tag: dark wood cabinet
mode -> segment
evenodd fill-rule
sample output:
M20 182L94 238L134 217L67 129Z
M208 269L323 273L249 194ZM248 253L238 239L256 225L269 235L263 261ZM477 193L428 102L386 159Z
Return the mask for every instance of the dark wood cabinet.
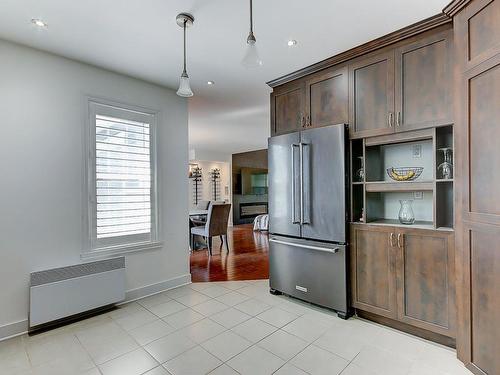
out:
M388 134L394 132L394 50L364 59L362 59L350 65L349 72L349 113L350 135L352 138L356 138Z
M452 33L448 30L395 49L395 131L405 131L436 126L452 124L451 88L452 84L452 70L450 62L450 57Z
M455 275L453 234L435 231L394 228L398 231L396 241L398 249L396 267L397 272L398 308L398 319L403 322L447 336L455 337L455 319L456 315L454 279Z
M353 225L351 232L351 273L352 303L353 307L390 318L396 318L397 314L395 254L395 249L391 244L391 228L385 227L367 227L360 225ZM394 234L392 238L394 242Z
M453 242L453 232L438 231L362 224L352 224L351 229L351 265L352 305L357 309L395 320L448 337L455 337L455 264Z
M348 71L347 67L343 67L328 70L317 74L306 80L305 84L306 94L306 119L305 121L306 127L318 127L343 123L348 123Z
M455 177L457 192L455 197L457 240L457 272L460 276L457 291L458 312L457 349L459 357L474 374L500 374L499 342L500 330L500 201L499 189L500 151L498 144L500 130L500 0L475 0L462 3L454 17L455 69L455 114L456 124Z
M271 95L271 136L293 132L305 127L305 87L303 81L291 83L275 89Z

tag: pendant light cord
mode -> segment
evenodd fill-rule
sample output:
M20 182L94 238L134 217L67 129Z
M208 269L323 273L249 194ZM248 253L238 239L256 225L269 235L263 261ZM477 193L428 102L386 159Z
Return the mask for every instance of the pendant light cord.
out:
M253 34L253 9L252 0L250 0L250 33Z
M184 56L183 71L182 75L185 76L183 75L187 76L186 65L186 26L187 20L184 20L183 31L184 41L183 39L184 49Z

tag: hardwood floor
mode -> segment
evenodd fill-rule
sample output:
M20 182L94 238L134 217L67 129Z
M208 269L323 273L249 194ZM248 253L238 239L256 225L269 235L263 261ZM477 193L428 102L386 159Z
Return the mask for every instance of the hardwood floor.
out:
M213 256L209 258L206 249L197 250L192 253L190 259L190 265L192 278L192 282L217 281L251 280L260 279L267 279L269 275L268 238L268 233L254 232L252 224L240 225L229 228L228 234L229 250L229 255L224 248L220 249L220 238L213 238Z

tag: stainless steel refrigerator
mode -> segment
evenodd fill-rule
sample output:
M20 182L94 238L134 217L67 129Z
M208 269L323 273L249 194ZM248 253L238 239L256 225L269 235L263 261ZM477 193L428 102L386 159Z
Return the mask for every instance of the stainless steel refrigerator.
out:
M270 286L272 293L284 293L323 306L336 310L340 317L346 318L349 314L347 267L348 256L347 241L347 187L348 183L347 168L346 125L340 124L268 138L269 178Z

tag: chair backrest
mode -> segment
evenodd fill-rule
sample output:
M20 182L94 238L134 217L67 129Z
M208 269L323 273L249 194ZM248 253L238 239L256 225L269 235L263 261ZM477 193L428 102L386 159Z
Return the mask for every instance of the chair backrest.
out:
M203 210L207 210L210 204L210 201L208 200L200 200L196 206L197 209Z
M216 236L223 235L227 234L227 230L230 210L232 204L210 204L207 218L206 227L209 236Z

